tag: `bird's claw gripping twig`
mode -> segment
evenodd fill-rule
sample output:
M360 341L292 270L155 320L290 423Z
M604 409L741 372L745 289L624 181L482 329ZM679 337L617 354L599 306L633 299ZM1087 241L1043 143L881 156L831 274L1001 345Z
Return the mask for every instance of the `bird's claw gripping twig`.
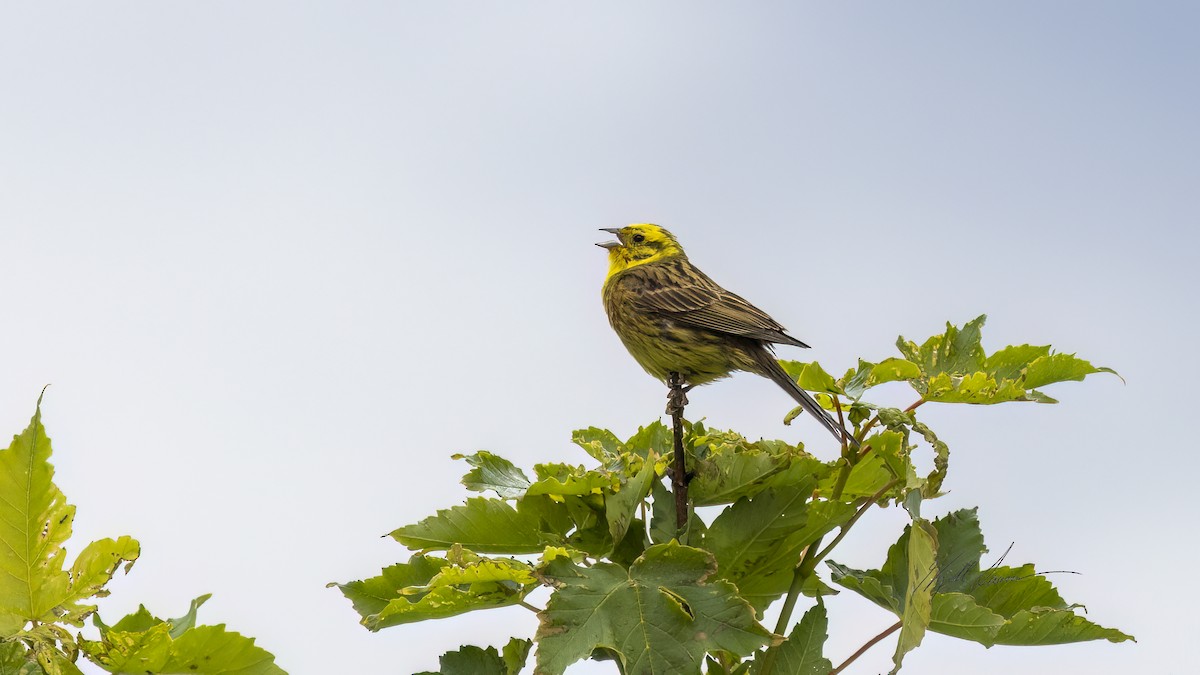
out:
M669 390L667 398L668 402L666 409L666 413L672 416L682 413L684 409L688 404L687 392L691 390L692 386L685 386L683 380L678 374L672 373L668 380Z

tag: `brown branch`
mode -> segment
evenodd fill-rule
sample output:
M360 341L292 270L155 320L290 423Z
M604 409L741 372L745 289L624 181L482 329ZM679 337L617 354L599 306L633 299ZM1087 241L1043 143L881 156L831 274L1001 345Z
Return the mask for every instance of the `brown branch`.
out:
M880 641L901 628L903 622L899 621L894 624L879 634L872 638L861 647L844 662L842 664L830 671L829 675L836 675L841 672L849 665L870 648Z
M676 510L677 536L681 543L685 543L685 530L689 520L688 479L683 439L683 415L687 400L682 380L678 373L671 373L668 382L670 388L668 410L672 417L673 433L673 450L674 454L671 478Z

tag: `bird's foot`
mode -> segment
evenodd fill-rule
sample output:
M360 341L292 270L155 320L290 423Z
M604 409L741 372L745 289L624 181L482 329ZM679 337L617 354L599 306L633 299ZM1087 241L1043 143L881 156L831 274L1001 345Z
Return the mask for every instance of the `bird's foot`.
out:
M692 389L693 385L684 385L682 380L678 375L672 374L671 378L667 381L670 387L667 398L668 401L666 409L667 414L673 416L677 414L681 414L688 403L687 393Z

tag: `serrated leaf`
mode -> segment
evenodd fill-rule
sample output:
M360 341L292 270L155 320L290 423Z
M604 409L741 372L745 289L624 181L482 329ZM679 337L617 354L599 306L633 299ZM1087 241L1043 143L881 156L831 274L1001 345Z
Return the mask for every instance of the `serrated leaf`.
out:
M852 504L825 501L808 503L815 481L810 478L810 482L795 489L765 491L752 498L744 498L722 511L705 533L702 546L711 552L717 560L719 577L731 581L738 587L740 595L750 603L758 615L771 603L786 592L791 583L795 567L804 549L818 538L849 520L856 510Z
M1102 627L1068 609L1034 608L1018 611L1001 628L988 646L993 644L1025 646L1063 644L1101 639L1116 643L1135 640L1132 636L1115 629Z
M127 572L141 552L137 541L128 536L123 536L116 540L104 539L93 542L84 548L72 566L70 573L70 582L67 596L58 603L60 614L59 620L74 625L81 625L86 616L95 610L95 605L79 605L82 601L94 597L103 597L109 594L104 588L123 562Z
M1014 567L996 565L980 571L979 558L985 549L974 509L957 511L933 522L937 545L935 562L929 566L931 578L922 585L933 590L928 626L929 630L991 646L995 644L1026 645L1053 644L1099 639L1117 642L1134 639L1120 631L1099 626L1074 613L1075 605L1068 605L1049 581L1030 564ZM889 550L887 560L879 570L859 571L828 560L834 582L858 593L900 616L912 579L901 571L916 572L927 566L924 561L911 562L910 527Z
M673 430L659 420L639 429L637 433L632 436L623 444L622 451L632 453L644 458L652 454L659 457L664 457L673 450Z
M507 675L517 675L524 667L533 644L531 640L525 639L511 638L509 642L505 645L502 651L502 655L506 668Z
M774 665L771 672L777 675L828 675L833 669L832 663L823 656L823 649L828 636L828 621L825 606L818 604L809 609L793 629L786 642L770 648L766 653L777 652L774 656ZM756 658L750 670L752 674L757 675L761 670L761 660Z
M902 337L898 339L897 345L908 360L917 364L926 376L931 377L941 373L970 373L978 371L984 362L984 353L981 343L981 329L986 320L986 315L982 315L966 323L961 329L947 322L945 334L930 337L918 348L915 343L907 342Z
M497 553L510 554L539 553L547 545L552 543L539 530L540 520L536 514L518 510L504 500L476 497L468 499L464 505L442 510L418 523L399 528L389 535L412 550L445 550L457 544L480 553Z
M135 612L125 616L111 627L105 625L98 614L93 615L93 622L100 629L102 634L108 631L133 632L140 632L145 631L154 626L165 622L153 616L144 605L139 605L139 609Z
M1011 345L998 350L986 358L982 370L990 374L997 380L1015 380L1021 377L1028 365L1033 361L1050 354L1051 346L1035 346L1026 344L1015 346Z
M772 642L771 634L754 620L753 612L728 581L710 580L716 569L715 560L706 551L672 543L652 546L628 569L607 562L581 568L560 559L551 562L542 573L545 581L558 588L543 611L538 632L537 673L559 675L571 664L599 650L608 650L622 662L622 671L628 675L655 673L695 673L708 651L723 650L741 656Z
M407 563L398 563L383 569L379 576L357 581L331 584L338 587L346 598L350 600L355 610L365 618L380 612L393 600L400 596L400 591L405 588L426 586L431 579L450 563L444 558L417 554L411 557Z
M752 443L737 433L705 429L705 433L687 438L692 451L689 455L689 468L693 475L689 488L689 497L695 506L706 506L732 503L743 497L752 496L769 488L783 489L798 486L813 476L823 477L831 471L830 466L805 452L801 446L780 441L760 440Z
M463 459L474 468L466 474L461 481L467 489L478 492L493 490L500 498L510 499L522 496L531 483L524 473L510 461L487 451L479 451L470 455L453 455L454 459Z
M100 540L86 546L69 571L63 570L67 551L62 547L71 534L75 507L67 504L65 496L53 482L54 469L49 462L53 447L41 421L40 400L28 427L13 439L12 444L0 453L0 548L6 551L0 558L0 637L12 636L30 621L45 623L63 622L78 626L95 607L82 602L108 594L103 588L122 562L130 564L138 557L138 543L130 537Z
M947 373L940 373L932 377L927 383L923 398L931 402L979 404L994 404L1006 402L1027 400L1025 390L1018 381L1007 380L999 381L986 372L974 372L968 374L954 375Z
M82 651L87 654L91 662L112 673L162 673L170 656L172 644L169 624L160 621L144 630L135 632L120 631L113 629L103 633L100 641L84 641L81 645Z
M1083 381L1087 375L1103 372L1116 375L1114 370L1104 367L1096 367L1087 361L1078 358L1073 354L1054 354L1044 356L1031 362L1026 369L1023 380L1024 388L1033 389L1049 384L1066 381Z
M193 600L187 614L180 618L166 621L153 617L144 606L108 628L97 616L94 621L101 630L101 641L83 640L80 647L92 662L111 673L149 673L167 675L194 673L201 675L287 675L274 661L274 656L254 644L255 640L227 630L223 624L211 626L195 626L197 608L210 596L205 595Z
M528 487L525 494L529 496L549 495L558 497L576 495L601 494L606 491L612 491L619 483L619 475L606 471L588 470L581 466L576 466L560 463L535 465L535 472L539 479Z
M985 357L980 341L980 331L985 317L981 317L959 329L948 323L946 334L931 337L920 347L900 337L896 345L908 361L916 364L921 372L920 378L909 378L910 382L926 401L949 403L992 404L1014 401L1032 401L1042 403L1056 403L1054 399L1035 389L1048 384L1069 380L1082 380L1087 375L1102 372L1117 374L1112 369L1095 366L1070 354L1053 354L1050 346L1021 345L1005 347ZM855 378L861 378L861 367Z
M606 466L616 461L622 450L623 444L611 431L594 427L574 431L571 438L572 442L582 448L592 457Z
M938 593L968 592L979 584L981 555L987 551L977 517L977 510L973 508L955 511L935 520L934 525L937 535L937 573L935 589Z
M0 540L7 551L0 558L0 624L5 636L11 635L28 621L55 620L51 610L69 593L70 578L63 569L65 553L61 545L70 537L75 508L66 503L65 495L52 482L54 471L49 462L51 444L42 424L39 404L28 427L14 438L8 449L0 452Z
M200 626L187 631L172 643L170 656L163 668L162 673L180 673L202 675L286 675L284 670L274 664L274 655L255 645L255 640L232 631L228 631L222 623L214 626Z
M457 650L444 653L439 659L439 671L423 671L414 675L503 675L504 664L494 647L489 647L485 649L471 645L464 645Z
M428 586L432 588L443 586L453 586L507 581L519 585L525 585L537 583L532 568L526 563L510 558L486 558L477 556L475 560L444 567L429 581Z
M535 583L530 566L517 560L486 558L457 548L450 553L453 560L419 555L413 556L410 562L385 568L379 577L337 585L362 617L361 623L370 630L375 631L391 626L453 616L467 612L517 604Z

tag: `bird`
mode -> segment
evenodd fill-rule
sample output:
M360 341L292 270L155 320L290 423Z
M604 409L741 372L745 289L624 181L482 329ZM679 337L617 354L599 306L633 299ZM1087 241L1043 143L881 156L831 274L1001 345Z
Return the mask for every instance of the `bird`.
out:
M787 334L784 327L759 308L714 282L690 261L676 237L663 227L643 222L620 228L600 228L617 239L596 244L608 250L609 266L602 290L602 299L610 324L631 355L647 373L671 386L678 399L668 396L668 414L680 410L687 400L681 396L693 387L717 381L739 371L757 374L774 381L841 443L854 440L781 366L773 354L773 344L806 348L810 346Z

